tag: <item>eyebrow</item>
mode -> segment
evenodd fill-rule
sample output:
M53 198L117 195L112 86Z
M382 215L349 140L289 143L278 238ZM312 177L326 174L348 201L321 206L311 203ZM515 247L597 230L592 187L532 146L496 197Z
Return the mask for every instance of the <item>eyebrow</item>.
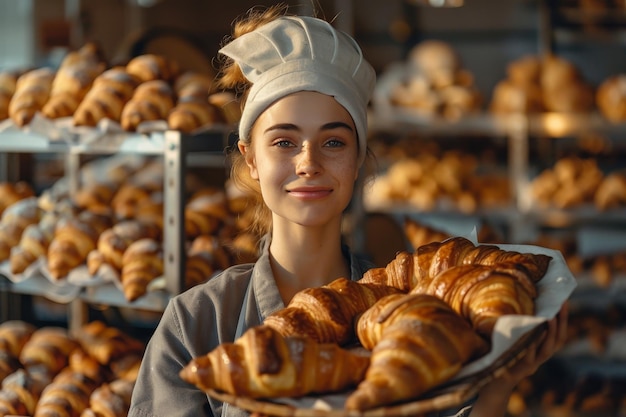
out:
M320 130L331 130L341 128L346 129L352 132L354 130L349 124L339 121L334 122L330 122L325 124L321 126ZM277 130L282 130L299 131L301 130L297 125L289 123L281 123L283 124L278 124L271 126L264 131L265 133Z

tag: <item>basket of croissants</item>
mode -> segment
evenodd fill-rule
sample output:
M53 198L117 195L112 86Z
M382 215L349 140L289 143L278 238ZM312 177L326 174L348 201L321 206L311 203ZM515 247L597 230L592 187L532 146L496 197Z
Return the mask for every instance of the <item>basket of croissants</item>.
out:
M414 415L460 405L476 394L478 389L521 357L530 343L545 327L547 319L554 317L577 285L559 252L536 246L479 244L465 237L453 237L419 246L415 251L402 251L384 267L370 269L358 282L340 278L324 286L306 289L296 294L287 306L267 317L262 325L250 328L232 343L223 343L203 356L193 358L180 373L180 377L216 398L253 412L282 416L371 416Z

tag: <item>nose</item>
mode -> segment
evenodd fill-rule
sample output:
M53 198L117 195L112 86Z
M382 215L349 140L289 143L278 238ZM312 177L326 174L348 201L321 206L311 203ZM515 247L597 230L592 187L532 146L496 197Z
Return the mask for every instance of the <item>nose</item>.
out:
M314 176L322 172L321 152L313 146L305 145L301 149L297 156L296 166L296 170L298 175L309 176Z

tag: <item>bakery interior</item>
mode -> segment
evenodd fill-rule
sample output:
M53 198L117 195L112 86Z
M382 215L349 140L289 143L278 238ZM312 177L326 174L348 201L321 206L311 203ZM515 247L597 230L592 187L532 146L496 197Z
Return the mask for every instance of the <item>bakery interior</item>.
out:
M537 245L559 251L578 284L570 297L568 341L563 350L520 384L509 400L508 417L626 416L626 2L620 0L448 0L287 1L296 12L321 15L355 37L379 76L370 107L369 144L377 163L366 168L346 215L345 238L352 248L382 268L399 253L459 235L487 244ZM233 144L239 108L234 95L213 90L216 52L236 17L252 7L271 5L272 1L135 0L0 0L0 177L0 337L3 325L24 320L33 330L63 329L80 344L94 342L103 327L115 332L129 350L128 357L101 358L113 373L123 372L124 359L135 365L169 298L232 264L253 261L258 237L246 231L245 196L230 185L224 150ZM89 88L68 114L43 113L44 103L27 119L14 119L7 110L19 76L41 68L60 69L69 53L95 45L102 69L128 65L138 57L159 56L169 65L160 79L175 96L163 116L124 120L96 119L88 112L77 122ZM94 220L89 216L105 206L114 210L118 222L147 218L160 229L143 231L150 243L125 251L114 266L98 264L101 236L115 234L114 222ZM189 73L203 75L202 117L171 119L182 91L177 82ZM124 280L124 261L133 262L133 253L153 259L135 280ZM57 233L63 223L58 216L71 213L80 224L90 223L90 233ZM48 239L31 258L16 260L36 234ZM0 353L0 381L18 366ZM59 235L78 248L69 253L65 245L54 254L52 240ZM37 208L11 209L28 202ZM42 75L53 85L54 72Z

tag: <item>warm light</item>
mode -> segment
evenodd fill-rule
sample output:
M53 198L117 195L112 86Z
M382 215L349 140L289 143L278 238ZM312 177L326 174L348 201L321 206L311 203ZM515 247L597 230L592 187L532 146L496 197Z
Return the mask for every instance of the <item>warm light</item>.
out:
M550 136L559 137L565 135L571 128L570 118L569 118L562 114L556 113L549 113L544 115L543 126L545 130Z
M460 7L464 5L464 0L409 0L414 4L434 7L441 8L451 8Z

